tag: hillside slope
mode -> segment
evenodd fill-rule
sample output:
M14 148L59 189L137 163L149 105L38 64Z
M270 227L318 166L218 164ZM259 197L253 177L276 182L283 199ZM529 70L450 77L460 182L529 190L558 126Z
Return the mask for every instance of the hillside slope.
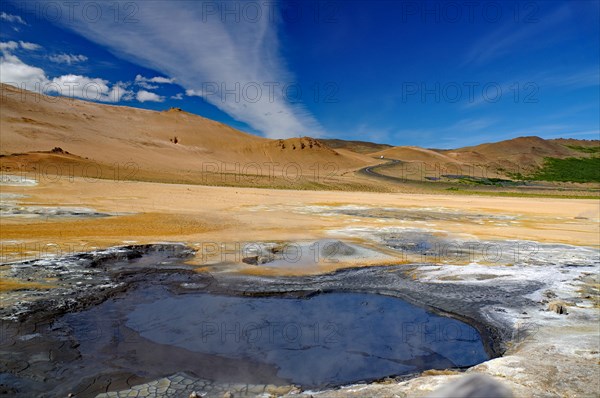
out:
M371 156L381 156L406 162L423 165L423 169L431 171L428 175L438 177L444 174L461 174L479 177L506 177L516 173L530 173L543 166L548 158L564 159L572 157L583 158L597 156L600 141L565 139L546 140L539 137L531 136L511 139L498 142L447 150L439 150L400 146L373 153ZM402 164L395 169L403 168ZM392 166L389 170L394 171ZM435 170L439 170L436 175Z
M316 140L309 138L296 138L284 140L272 140L239 131L224 124L176 109L160 112L121 106L112 106L62 97L45 97L2 84L2 109L0 115L0 153L5 156L17 153L46 152L57 147L71 154L58 153L36 154L36 161L43 161L43 157L52 157L54 162L68 158L73 162L93 162L103 165L108 165L133 163L150 180L152 175L161 176L160 180L169 180L168 175L178 176L206 171L210 172L269 175L278 170L283 173L292 162L295 174L299 169L302 174L311 175L315 167L334 163L337 170L353 170L373 163L373 158L339 153ZM20 161L28 160L21 156Z
M331 148L336 149L343 149L354 152L364 154L370 154L375 152L384 150L392 147L392 145L384 144L380 144L371 142L363 141L358 141L335 139L321 139L320 141L324 143Z

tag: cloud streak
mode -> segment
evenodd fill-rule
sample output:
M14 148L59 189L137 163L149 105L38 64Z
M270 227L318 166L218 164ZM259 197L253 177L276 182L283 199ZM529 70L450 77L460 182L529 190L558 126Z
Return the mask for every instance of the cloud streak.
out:
M0 20L2 20L11 23L16 23L24 25L28 25L27 24L21 17L16 15L8 14L5 12L1 12L0 15Z
M158 77L148 78L144 77L138 74L135 79L134 83L139 86L147 90L156 89L159 87L157 84L174 84L176 79L157 76ZM150 84L154 82L156 84Z
M39 50L43 47L39 45L38 44L29 42L19 41L20 46L24 49L26 50L33 51Z
M88 59L85 55L81 55L69 54L64 53L62 54L49 55L49 60L56 63L66 64L71 65L76 63L83 62L87 61Z
M317 136L322 133L318 123L303 106L288 102L282 87L294 80L280 55L277 27L271 19L264 16L253 21L222 21L220 17L207 18L203 11L203 2L178 2L176 7L170 2L140 2L135 24L104 18L93 23L78 18L62 21L64 25L91 40L110 49L115 54L173 78L190 93L202 96L205 100L236 119L245 123L271 137L288 137L307 134ZM106 8L106 15L110 15L109 4L102 5Z
M172 78L168 78L159 76L151 78L147 78L142 76L138 74L135 79L135 83L144 82L163 84L172 84L176 81Z
M554 27L571 17L570 7L565 5L548 14L541 16L538 22L528 23L509 21L499 28L482 37L476 41L467 53L462 66L472 65L479 66L483 65L500 58L512 55L517 48L521 51L527 50L530 51L535 48L542 47L546 45L552 45L555 41L544 39L546 37L557 34Z

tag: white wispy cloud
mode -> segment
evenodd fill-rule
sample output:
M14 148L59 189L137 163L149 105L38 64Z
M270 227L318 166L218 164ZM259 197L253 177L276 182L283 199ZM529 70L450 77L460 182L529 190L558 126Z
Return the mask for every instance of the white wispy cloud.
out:
M575 71L553 71L542 74L536 80L540 82L540 85L555 87L580 88L585 87L595 87L600 85L600 71L597 65L595 66Z
M6 21L12 23L16 23L24 25L28 25L27 24L20 16L16 15L8 14L5 12L1 12L0 15L0 20Z
M22 88L46 94L54 93L65 96L103 102L118 102L133 99L133 92L127 88L127 84L122 82L112 84L107 80L79 75L69 74L60 76L50 79L42 68L27 64L10 52L20 47L16 42L5 42L0 44L0 49L3 53L0 57L0 82Z
M42 46L35 43L20 41L19 40L20 47L26 50L33 51L38 50L42 48Z
M483 130L493 125L497 121L491 118L485 117L481 117L479 118L468 118L462 119L447 128L447 131L461 134L474 132Z
M13 41L9 41L7 42L0 42L0 51L10 51L15 50L19 48L19 44L17 42Z
M166 99L164 97L159 95L155 93L144 90L140 90L139 92L138 90L136 97L137 101L142 102L162 102Z
M559 31L554 30L555 26L571 16L570 5L566 4L545 15L540 15L538 22L525 23L521 21L516 22L510 18L506 23L490 33L478 38L467 52L462 66L470 65L474 65L478 66L508 55L516 51L530 50L546 45L555 45L555 41L549 39L549 34L563 34Z
M425 138L427 145L431 147L448 149L493 142L524 136L538 136L546 139L557 138L586 138L597 139L600 130L595 126L566 123L546 124L540 123L528 125L515 125L508 122L500 123L492 119L484 118L476 119L463 119L447 127L425 129L421 130L405 130L397 132L399 137L406 136L418 137L419 142Z
M71 54L61 53L63 54L59 54L51 55L48 57L50 61L57 63L67 64L70 65L81 62L84 62L88 60L88 56L82 55Z
M144 77L138 74L135 79L135 84L147 90L151 90L156 89L159 87L157 84L172 84L175 82L175 79L158 76L157 77L149 78ZM150 84L155 82L156 84Z
M600 71L596 65L577 69L555 68L549 69L539 73L535 73L528 76L521 75L502 82L490 82L479 84L473 89L474 97L466 95L461 107L463 109L469 109L485 105L493 105L503 101L511 101L515 103L537 103L544 92L557 89L566 90L595 87L600 86ZM488 86L489 90L484 87Z
M149 78L144 77L138 74L135 79L136 84L137 83L142 82L154 83L163 84L173 84L175 81L175 79L158 76L157 77Z
M13 41L9 41L7 42L0 42L0 51L13 51L19 48L20 48L31 51L38 50L42 48L43 47L35 43L20 41L19 42Z
M184 96L184 94L183 93L179 93L175 95L170 97L171 99L178 100L183 100Z
M136 23L123 23L107 17L93 23L78 15L71 21L65 18L61 20L63 24L89 39L106 47L119 56L159 72L174 79L184 88L200 95L208 102L237 119L270 137L289 137L303 134L320 135L321 129L318 123L305 108L297 104L290 104L282 88L294 81L280 54L277 27L271 18L264 15L256 21L222 22L220 18L206 18L202 11L203 2L180 2L176 8L170 2L140 2ZM95 3L110 15L109 4ZM236 90L235 94L227 94L226 90ZM83 0L81 7L86 6ZM257 86L260 91L257 96Z
M420 146L442 149L456 148L483 142L490 142L491 133L500 122L498 119L486 117L461 118L451 124L435 127L422 127L418 128L397 130L390 132L389 136L393 137L393 141L400 142L418 142Z

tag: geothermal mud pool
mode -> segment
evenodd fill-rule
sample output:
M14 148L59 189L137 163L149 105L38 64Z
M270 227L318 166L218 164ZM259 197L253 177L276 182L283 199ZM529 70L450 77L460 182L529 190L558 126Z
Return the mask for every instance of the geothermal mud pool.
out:
M360 293L327 293L300 298L226 296L202 293L174 294L158 285L131 292L121 299L110 300L87 311L67 315L59 321L74 331L74 337L81 344L79 350L83 357L101 361L107 367L116 363L121 370L126 366L134 373L139 365L139 358L126 355L133 350L150 349L155 345L178 348L179 356L193 357L199 363L209 363L212 358L234 359L249 365L238 370L228 365L218 369L218 361L213 362L210 374L197 367L196 372L200 377L215 376L225 381L254 384L272 382L274 374L280 379L306 388L333 386L401 374L413 373L433 368L441 369L471 366L487 359L479 334L475 329L457 320L438 316L396 298ZM167 363L171 355L154 360ZM162 376L161 371L157 368L155 376Z
M420 372L424 370L468 367L490 358L478 331L462 321L436 314L392 296L378 295L378 289L361 289L357 284L346 289L324 288L323 282L329 284L339 278L333 275L327 279L271 279L196 273L180 261L190 254L182 245L149 245L123 248L50 260L36 260L10 265L14 276L56 276L65 284L41 294L15 291L13 305L4 309L2 352L6 359L0 380L5 391L16 396L55 396L73 393L79 396L90 396L170 375L183 370L215 383L240 383L254 385L297 385L303 388L321 388ZM302 283L303 289L296 289L296 283Z
M575 322L583 326L595 320L584 310L590 305L576 293L587 283L593 285L598 263L597 250L561 245L538 245L531 251L531 242L516 242L529 248L526 258L498 257L494 265L473 263L463 266L435 264L445 257L436 252L441 243L462 243L456 239L424 231L397 229L349 229L331 233L353 237L359 234L388 249L419 254L436 262L346 269L319 275L293 276L253 276L230 272L198 272L184 261L193 257L193 251L181 244L164 244L129 246L50 259L34 260L2 265L3 276L24 280L53 279L53 288L42 291L31 289L9 292L3 296L0 383L2 392L19 397L42 396L118 396L151 396L157 394L182 397L194 391L219 398L228 390L237 396L280 395L311 388L311 394L334 387L392 377L397 380L414 377L426 369L464 369L502 355L506 349L534 335L549 324L561 326ZM547 311L547 303L554 298L569 300L569 318ZM515 242L494 242L507 254ZM354 392L346 387L341 387L340 397ZM274 267L269 262L255 267ZM587 336L579 341L585 347Z

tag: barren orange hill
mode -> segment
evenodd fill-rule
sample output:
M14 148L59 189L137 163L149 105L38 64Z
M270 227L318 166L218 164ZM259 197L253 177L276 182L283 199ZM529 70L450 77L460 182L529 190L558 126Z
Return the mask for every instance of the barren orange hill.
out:
M445 155L430 149L427 149L414 146L399 146L370 154L373 156L396 159L406 162L422 162L426 163L441 162L454 162L455 160Z
M319 141L307 137L282 140L273 140L241 132L227 125L177 109L160 112L121 106L112 106L63 97L48 97L2 84L2 110L0 116L0 146L2 155L23 154L10 159L17 162L76 163L93 162L101 167L135 167L142 179L166 181L194 181L198 173L256 175L267 176L289 174L315 175L315 170L326 168L336 169L338 174L363 167L374 162L371 157L331 149ZM46 153L54 148L60 148L65 152Z
M405 162L425 164L430 169L434 169L436 165L446 169L467 170L475 168L485 169L486 175L490 177L504 175L503 172L519 172L528 171L543 165L545 158L591 157L595 154L593 148L600 146L600 140L586 140L564 139L545 140L539 137L531 136L529 137L520 137L499 142L448 150L439 150L400 146L373 153L371 155L399 160ZM460 166L457 168L451 165Z
M340 140L342 139L322 139L321 141L331 148L336 149L343 149L358 153L369 154L394 147L392 145L375 143L366 141Z
M486 163L496 163L506 166L519 166L525 169L541 165L545 157L550 157L563 158L571 156L580 156L575 151L555 141L547 140L534 136L521 137L494 143L483 144L476 146L462 148L448 151L443 151L450 156L462 162L479 162L483 160Z

